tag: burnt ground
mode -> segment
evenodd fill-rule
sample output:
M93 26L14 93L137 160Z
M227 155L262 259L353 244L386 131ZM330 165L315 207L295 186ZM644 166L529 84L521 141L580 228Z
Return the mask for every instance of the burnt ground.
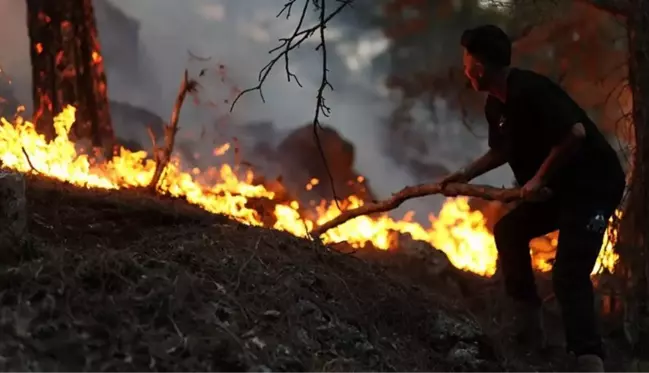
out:
M88 190L32 177L28 179L28 202L30 210L30 241L26 247L3 251L0 272L0 370L78 371L82 370L175 371L434 371L569 370L571 361L558 350L547 355L507 342L507 318L502 312L499 282L469 275L451 276L432 275L422 268L422 261L393 252L362 251L352 254L336 250L274 230L249 227L220 216L211 215L180 201L166 200L131 191L115 192ZM611 368L619 370L617 359L612 359Z

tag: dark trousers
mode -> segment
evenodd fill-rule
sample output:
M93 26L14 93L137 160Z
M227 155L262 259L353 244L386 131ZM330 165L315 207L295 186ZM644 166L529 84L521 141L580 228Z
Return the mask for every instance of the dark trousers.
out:
M606 194L603 198L582 198L563 203L559 200L541 203L523 202L502 218L494 227L494 235L499 254L499 259L508 295L516 300L540 305L541 301L536 288L531 261L529 243L531 239L559 229L559 238L555 261L552 272L554 291L561 308L568 350L578 355L595 354L603 357L602 343L598 330L594 301L594 292L590 276L602 245L605 232L596 219L598 215L608 221L621 199L621 193Z

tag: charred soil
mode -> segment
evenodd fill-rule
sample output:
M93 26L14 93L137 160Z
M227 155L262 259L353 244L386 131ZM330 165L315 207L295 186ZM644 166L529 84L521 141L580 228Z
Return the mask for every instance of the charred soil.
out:
M529 369L560 369L543 359L524 357L513 363L501 342L482 328L463 300L452 299L456 293L444 291L448 286L412 269L417 265L390 251L372 255L365 250L350 254L278 231L242 225L222 216L214 216L185 203L132 191L88 190L29 176L28 191L30 238L26 247L4 250L0 270L0 370L78 371L82 370L175 371L447 371ZM474 275L458 281L465 287L496 286Z

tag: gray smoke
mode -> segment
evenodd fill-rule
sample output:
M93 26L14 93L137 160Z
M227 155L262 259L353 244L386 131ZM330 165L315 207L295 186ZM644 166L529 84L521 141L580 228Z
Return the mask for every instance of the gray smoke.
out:
M31 107L31 89L30 84L31 80L29 62L29 46L26 22L25 7L25 1L0 0L0 12L2 19L0 23L0 65L3 70L12 81L13 91L14 96L27 105L25 106Z
M320 56L315 50L317 40L311 41L291 56L291 68L299 77L303 87L287 82L283 65L277 66L264 85L265 103L261 101L257 93L251 93L240 101L226 124L219 124L218 119L228 115L229 105L223 101L231 97L232 84L244 89L255 85L258 72L270 59L268 51L277 45L277 40L291 33L295 21L275 17L284 4L285 0L108 0L138 22L139 43L124 43L123 59L130 62L132 68L130 76L125 71L108 68L110 99L141 106L166 119L171 111L183 70L188 67L193 74L206 67L212 69L201 81L202 87L201 100L210 100L217 105L186 105L181 118L181 140L194 143L193 150L208 155L216 143L229 142L227 138L206 140L205 127L209 136L218 136L218 125L236 126L251 122L270 121L280 130L296 128L312 120L321 71ZM385 63L377 63L377 58L387 45L378 30L363 31L350 42L334 25L329 29L330 79L336 91L326 93L327 103L333 110L330 118L323 119L356 145L356 168L369 179L375 192L382 198L417 179L383 155L384 124L394 106L383 85L385 78ZM27 105L30 101L28 43L23 1L0 0L0 10L5 16L0 29L0 64L15 78L15 95ZM447 113L433 120L423 110L416 118L426 130L436 149L433 160L453 170L485 150L485 140L476 138L460 125L456 113ZM420 219L439 208L442 198L430 198L424 202L408 203L402 210L415 208ZM122 40L123 25L111 25L99 19L100 38L106 45L111 39ZM510 178L508 169L478 181L500 185L509 183ZM187 50L198 56L211 56L210 62L190 61ZM217 71L222 64L227 81L223 84Z

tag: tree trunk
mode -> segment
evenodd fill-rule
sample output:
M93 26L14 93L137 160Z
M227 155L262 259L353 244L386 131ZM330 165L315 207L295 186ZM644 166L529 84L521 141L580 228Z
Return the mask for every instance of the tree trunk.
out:
M635 338L636 353L643 359L649 358L649 232L646 225L649 220L649 74L649 3L645 0L630 0L632 8L628 16L629 82L633 95L633 116L635 141L631 183L623 220L620 227L620 237L622 241L618 248L630 281L631 292L628 306L632 307L631 313L635 319L631 328L637 331Z
M91 0L27 0L27 9L33 84L34 122L38 131L50 139L54 137L53 118L67 106L72 105L77 109L75 122L70 135L74 140L89 139L93 146L112 152L114 137L108 103L106 78L99 43L93 8Z

